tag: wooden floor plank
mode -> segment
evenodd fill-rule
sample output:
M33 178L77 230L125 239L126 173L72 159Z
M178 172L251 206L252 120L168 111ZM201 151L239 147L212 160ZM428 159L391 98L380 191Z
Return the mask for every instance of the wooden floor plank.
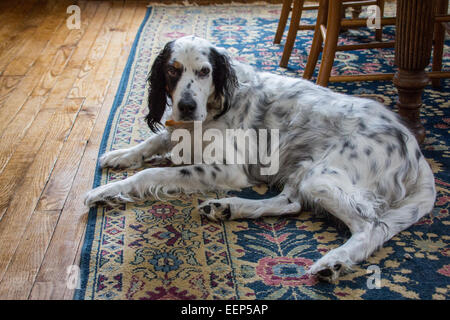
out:
M60 212L58 209L53 211L35 211L27 228L8 270L8 272L0 283L0 299L26 299L28 296L35 278L38 271L54 230L54 228L58 220Z
M57 2L47 11L43 20L37 27L35 31L21 46L20 50L4 69L3 75L25 75L40 54L44 49L52 35L57 29L60 26L66 27L65 24L66 15L65 10L70 3L69 0L63 0Z
M56 128L49 130L49 135L53 134L57 135L51 139L47 136L38 154L34 160L29 172L33 172L32 167L40 168L41 172L40 177L36 177L27 175L31 182L26 185L33 185L33 190L42 190L44 187L43 183L47 178L53 168L48 164L54 164L61 150L58 150L58 146L62 147L64 142L59 139L63 137L57 132L68 126L60 123L55 118ZM40 195L38 195L33 192L28 192L26 205L13 201L17 198L13 199L4 218L0 223L0 235L2 232L2 224L4 220L8 230L16 229L20 229L19 225L14 223L16 219L10 217L10 212L11 208L20 208L21 215L26 217L30 208L33 208L33 199L37 201ZM100 42L106 41L108 47L112 35L114 31L110 26L116 25L122 12L122 6L123 2L116 2L109 11L104 23L107 28L103 27L97 38L103 38ZM96 116L97 112L92 113L90 109L85 109L80 112L80 118ZM13 248L13 244L1 250L10 254ZM15 230L14 234L18 234L22 230ZM2 264L0 261L0 273L2 270ZM95 50L96 46L91 47L91 51ZM81 98L68 100L85 100ZM51 97L55 96L53 89ZM62 92L57 91L56 94L62 94ZM79 123L88 123L85 121ZM103 83L98 84L103 86ZM72 123L67 122L68 125Z
M82 205L85 192L91 187L99 148L103 132L132 43L147 10L145 2L132 0L91 1L79 0L74 2L82 8L81 29L69 30L65 25L67 0L20 0L16 3L0 2L0 112L0 268L0 299L71 299L74 292L66 287L66 270L69 265L77 264L87 220L87 209Z
M44 111L39 119L39 113L36 121L34 120L28 132L20 144L19 149L15 150L13 155L9 158L9 162L0 174L0 185L7 186L0 191L0 214L9 204L15 188L20 184L27 169L32 162L48 130L48 124L52 115L65 99L72 86L75 76L78 72L80 66L90 51L85 49L85 45L89 47L93 44L89 41L94 41L103 23L109 8L109 4L105 4L102 8L104 10L98 10L96 16L99 20L92 23L80 43L82 46L80 50L75 50L69 62L69 66L65 68L61 76L64 77L65 81L58 81L52 89L50 95L42 108ZM0 153L4 153L1 149ZM10 162L11 164L8 168Z
M4 103L12 93L17 87L23 78L23 76L6 76L2 75L1 77L0 75L0 109Z
M70 98L84 98L87 96L87 92L92 88L92 81L93 81L97 71L100 67L100 61L105 57L106 49L108 45L109 41L108 37L103 36L111 33L111 30L114 30L114 26L117 21L111 21L111 23L103 25L102 33L98 36L94 45L88 58L83 65L76 79L72 89L68 96ZM114 1L113 5L117 8L123 5L122 1ZM107 57L113 52L109 51ZM120 13L119 11L116 12Z
M105 124L118 86L119 80L131 46L129 39L134 37L146 11L145 4L138 3L138 7L133 18L133 23L127 34L126 42L122 46L123 50L120 55L119 62L116 68L113 79L99 114L84 154L78 171L66 202L45 258L30 297L32 299L58 299L65 298L70 299L74 292L66 288L65 283L65 269L68 265L72 265L76 260L76 251L79 247L84 233L87 219L87 209L80 205L83 201L84 194L89 189L92 184L95 165L97 160L97 154Z
M33 137L26 138L14 154L13 157L21 156L26 159L15 158L10 161L0 177L0 185L7 186L0 191L0 210L6 205L7 209L0 221L0 242L2 246L0 253L0 281L3 277L18 245L44 187L65 139L82 104L83 99L67 99L63 109L59 106L55 108L47 108L43 110L42 124L45 129L39 128L40 132ZM39 147L38 151L33 150L34 157L26 156L26 149L33 148L34 141ZM37 125L29 131L38 129ZM51 112L51 117L44 113Z
M41 96L35 96L28 99L22 109L22 112L16 116L14 121L8 126L4 133L1 137L0 142L0 173L3 171L6 165L19 144L39 112L41 108L42 104L45 99Z
M12 6L5 1L1 3L4 7L2 11L0 11L0 16L2 23L0 26L0 57L2 57L3 53L14 46L14 43L20 35L21 30L22 31L28 17L34 13L33 8L39 0L32 1L22 0L18 0L16 5Z
M61 61L61 56L70 58L78 43L86 31L90 18L83 19L81 30L70 30L64 26L59 28L56 34L54 34L49 43L25 77L18 85L5 102L0 110L0 137L7 129L8 125L13 121L14 117L18 114L30 95L35 95L48 96L62 70L66 67L67 61ZM49 71L52 72L52 81L47 81ZM95 11L98 3L90 2L96 6L91 10ZM85 10L89 13L89 7ZM88 44L85 41L84 45Z
M128 30L125 42L123 44L121 54L110 88L103 106L97 119L97 121L89 142L89 146L83 156L83 157L78 173L88 169L91 164L95 167L96 159L96 151L98 151L106 122L110 112L109 106L112 106L113 100L121 79L125 65L137 32L143 20L147 10L146 6L141 3L137 2L137 6L131 25ZM80 262L81 252L84 240L84 229L78 241L78 248L74 258L73 265L79 266ZM74 290L70 289L66 287L63 298L65 300L69 300L73 298ZM94 172L92 168L90 180L87 181L88 188L92 185ZM72 190L79 190L80 186L75 186ZM62 298L58 296L55 296L55 298ZM39 297L37 293L35 297ZM70 248L66 251L69 252ZM94 159L90 161L89 159Z
M85 31L96 10L97 4L92 2L89 4L96 4L85 8L82 4L81 6L84 10L85 15L83 21L84 24L79 31L68 32L68 28L62 27L51 40L48 49L42 54L49 54L54 56L53 61L46 72L42 77L40 83L36 87L41 94L30 96L23 106L5 128L0 140L0 174L14 151L21 141L40 109L42 104L46 101L48 94L56 82L58 77L64 69L77 43ZM37 62L37 68L33 69L31 77L35 77L35 70L43 70L45 63L39 58ZM34 81L35 85L38 82Z
M6 44L4 45L0 54L0 70L2 73L7 65L14 59L18 52L20 52L26 42L32 38L41 24L45 19L46 15L50 12L55 0L49 0L45 1L29 2L34 4L29 10L24 10L25 5L28 8L29 4L26 0L20 9L25 11L23 16L19 16L16 21L20 23L20 26L14 28L17 34L9 38L9 41L5 41Z
M90 53L94 44L96 43L98 37L101 33L103 26L112 6L110 1L104 1L100 3L92 22L89 26L89 30L85 34L79 42L66 67L63 72L58 78L58 80L53 88L49 97L50 103L56 103L65 99L73 86L75 80L80 71L81 67Z
M72 126L74 118L72 113L66 114L65 110L59 112L61 101L64 101L83 62L89 53L91 46L90 41L95 41L97 35L103 24L107 22L105 19L110 11L111 4L103 1L96 12L99 16L99 20L94 19L89 29L77 47L61 77L61 81L57 82L45 104L42 110L53 110L52 114L47 118L48 123L43 120L41 124L35 125L35 120L19 147L14 153L4 170L0 175L0 184L8 187L0 191L0 211L4 211L5 206L8 208L0 222L0 242L6 238L8 243L0 252L0 279L2 279L11 258L17 248L18 242L35 207L47 180L50 173L44 169L51 170L61 149L62 142L59 138L63 135L67 136L67 130ZM26 148L37 148L33 142L37 139L42 146L36 151L32 153L26 153ZM47 125L47 128L40 128L38 134L33 134L33 129L42 124ZM26 199L20 199L19 194L27 194ZM19 188L26 188L20 193L16 193ZM56 143L51 139L51 137L55 135ZM76 101L82 101L82 99L70 99ZM74 111L75 115L78 111L80 106ZM45 137L45 141L39 141ZM33 166L37 174L33 172ZM71 123L67 120L72 118ZM48 132L47 137L44 132ZM88 43L81 44L83 41Z
M38 204L38 210L51 210L62 209L76 173L88 139L90 135L96 118L104 99L113 77L117 55L111 54L103 57L91 84L83 108L80 112L80 116L77 119L72 132L65 144L51 177L42 195ZM126 31L131 23L135 8L135 2L130 2L125 7L121 18L118 22L119 27L115 27L113 36L108 47L107 52L120 52L125 41ZM96 103L87 103L87 101L94 102Z
M98 2L89 1L86 5L85 1L80 5L80 9L83 14L83 18L81 21L81 25L80 29L74 29L70 31L66 26L61 27L62 31L65 31L67 36L63 42L60 41L55 53L51 55L54 57L51 64L44 73L37 86L33 90L31 96L39 95L44 96L48 94L50 90L54 87L59 75L62 73L75 49L78 45L81 39L85 33L90 22L92 22L97 10Z

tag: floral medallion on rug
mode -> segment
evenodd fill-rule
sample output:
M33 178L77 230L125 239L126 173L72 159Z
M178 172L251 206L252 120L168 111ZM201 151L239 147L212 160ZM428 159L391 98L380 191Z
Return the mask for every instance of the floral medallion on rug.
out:
M105 206L91 209L81 259L81 288L76 291L74 299L448 299L450 295L450 233L449 229L450 177L450 138L450 80L444 80L441 89L425 88L422 115L427 137L422 149L435 174L438 193L434 210L409 229L397 235L365 262L357 266L335 284L323 283L305 274L307 267L330 250L344 243L349 235L330 220L304 212L296 216L229 221L217 223L201 217L196 209L199 199L224 196L219 194L184 196L160 200L150 198L147 202L111 207ZM287 69L278 68L283 46L272 44L280 12L280 5L234 5L230 6L150 6L135 40L107 125L99 153L128 147L140 143L151 135L144 119L146 112L146 79L153 60L167 41L186 35L194 34L209 40L215 45L227 48L231 56L262 70L301 78L312 39L312 31L300 31ZM337 54L333 72L341 74L392 72L394 63L393 49L341 52ZM391 81L377 82L334 83L329 87L337 91L379 100L390 108L395 108L396 90ZM100 170L97 166L94 186L126 178L137 171ZM342 43L369 41L374 35L369 29L341 33ZM242 197L266 198L277 194L263 185L239 192ZM166 159L154 159L147 167L171 165ZM394 39L394 27L385 27L384 39ZM448 70L450 64L449 47L447 42L444 64ZM305 19L314 24L315 11L307 11Z

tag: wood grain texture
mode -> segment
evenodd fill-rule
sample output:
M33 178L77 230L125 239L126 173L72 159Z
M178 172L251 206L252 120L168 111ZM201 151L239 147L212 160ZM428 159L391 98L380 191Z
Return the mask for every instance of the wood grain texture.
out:
M23 78L23 76L6 76L2 75L4 76L0 76L0 108L2 107L4 103L19 84L20 82Z
M44 21L48 13L52 11L51 8L56 3L55 0L44 1L24 1L21 6L17 8L21 13L17 15L8 24L14 29L10 30L6 30L4 34L0 36L5 39L3 49L0 54L0 71L3 73L6 67L16 56L23 48L24 44L28 42L35 35L38 28Z
M30 129L30 131L39 129L39 132L24 139L13 156L13 160L9 162L0 176L0 185L8 186L0 192L0 209L7 205L7 209L0 221L0 242L2 246L0 253L0 279L2 279L27 225L58 156L84 99L67 99L63 106L45 108L45 112L51 113L51 117L44 113L40 125ZM27 155L27 149L32 147L33 142L40 148L34 152L34 156Z
M69 30L65 25L66 1L47 0L39 1L25 0L16 2L17 7L11 2L0 3L0 21L9 23L0 25L0 241L0 299L71 299L74 293L66 287L66 268L79 260L78 256L87 220L87 209L82 205L83 195L92 185L98 150L106 121L134 38L147 10L145 1L76 1L82 10L82 27L78 30Z
M14 56L13 52L17 51L21 48L18 45L23 37L23 32L27 29L28 17L35 15L38 7L38 1L33 1L19 0L14 7L3 2L4 8L1 15L2 21L0 28L0 66L5 66L10 60ZM4 68L0 68L0 72L2 72Z
M0 283L0 290L2 299L20 299L28 296L34 281L36 275L40 267L42 260L52 236L56 224L59 217L60 210L52 211L35 211L15 253L13 258L9 266L8 271L5 275Z
M13 121L15 116L18 114L30 95L38 95L48 97L62 71L66 68L66 61L60 58L62 50L64 56L68 58L71 56L76 48L80 38L85 32L90 16L86 15L80 30L70 30L64 26L60 26L58 30L50 39L46 47L41 53L22 81L18 85L16 89L11 94L0 109L0 137L5 131L8 125ZM85 11L88 13L96 9L97 5L95 2L95 6L92 10L88 5ZM84 8L83 3L79 6ZM67 48L71 48L69 53ZM50 76L51 80L47 80Z
M114 65L117 61L118 55L109 55L101 61L88 91L86 100L77 120L56 164L51 178L48 183L42 195L38 205L38 210L47 210L62 209L69 191L85 148L95 122L97 116L113 77L114 69ZM127 29L131 23L135 8L135 2L128 2L123 13L117 23L119 28L115 27L114 32L106 52L121 52L121 48L125 40L126 32L121 31Z
M29 299L53 299L60 298L71 299L74 292L65 286L65 271L68 265L74 265L79 255L79 250L85 230L85 225L87 221L88 209L81 206L84 194L91 188L93 181L93 173L97 160L98 150L109 113L126 61L134 37L145 15L146 8L137 2L138 6L132 19L132 24L128 28L127 36L122 44L122 49L118 57L112 81L98 116L90 138L85 150L77 173L63 209L51 243L44 260ZM90 168L91 172L86 169Z
M66 16L64 12L67 7L70 3L68 0L63 0L55 3L49 8L45 8L45 17L38 25L37 23L34 33L29 38L25 40L19 51L12 60L6 67L3 72L3 75L25 75L47 44L51 36L59 26L65 23Z

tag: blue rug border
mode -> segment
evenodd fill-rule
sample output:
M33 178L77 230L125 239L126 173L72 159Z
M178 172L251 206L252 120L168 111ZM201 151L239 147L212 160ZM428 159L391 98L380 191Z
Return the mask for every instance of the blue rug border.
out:
M110 130L118 108L121 104L123 100L129 80L130 72L135 58L137 46L142 32L149 19L153 7L148 7L144 18L137 32L126 64L118 87L104 131L97 158L98 160L105 151L110 134ZM80 263L80 289L75 290L73 298L75 300L85 300L85 296L86 292L89 273L90 257L94 237L97 215L98 217L98 208L93 206L89 211L84 241L81 252ZM100 186L102 171L97 160L93 185L93 188Z

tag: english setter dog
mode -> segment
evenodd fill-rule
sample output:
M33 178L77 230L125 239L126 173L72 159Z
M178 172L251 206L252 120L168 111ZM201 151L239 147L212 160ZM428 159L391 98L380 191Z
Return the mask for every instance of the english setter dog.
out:
M299 213L302 208L319 208L333 215L347 225L352 235L344 245L330 251L312 265L308 272L333 283L343 271L350 270L351 266L366 259L385 242L417 221L433 209L436 194L433 173L421 152L415 138L395 114L376 101L337 93L306 80L257 71L250 66L231 59L225 51L198 37L188 36L167 43L153 63L149 76L148 114L146 119L151 130L157 133L144 142L130 148L106 153L100 160L101 167L124 168L136 168L142 166L145 160L155 155L166 155L174 145L171 136L173 126L160 131L163 115L173 121L201 121L203 131L212 128L223 133L228 129L278 129L279 137L276 148L279 153L279 171L272 175L261 175L260 170L261 164L227 164L225 160L210 164L203 163L180 167L148 168L126 179L101 186L87 193L85 202L88 207L102 203L116 203L137 201L160 194L186 193L238 189L253 186L260 183L282 186L282 193L269 199L257 200L234 197L207 200L199 205L199 212L214 220L221 219L254 218Z

